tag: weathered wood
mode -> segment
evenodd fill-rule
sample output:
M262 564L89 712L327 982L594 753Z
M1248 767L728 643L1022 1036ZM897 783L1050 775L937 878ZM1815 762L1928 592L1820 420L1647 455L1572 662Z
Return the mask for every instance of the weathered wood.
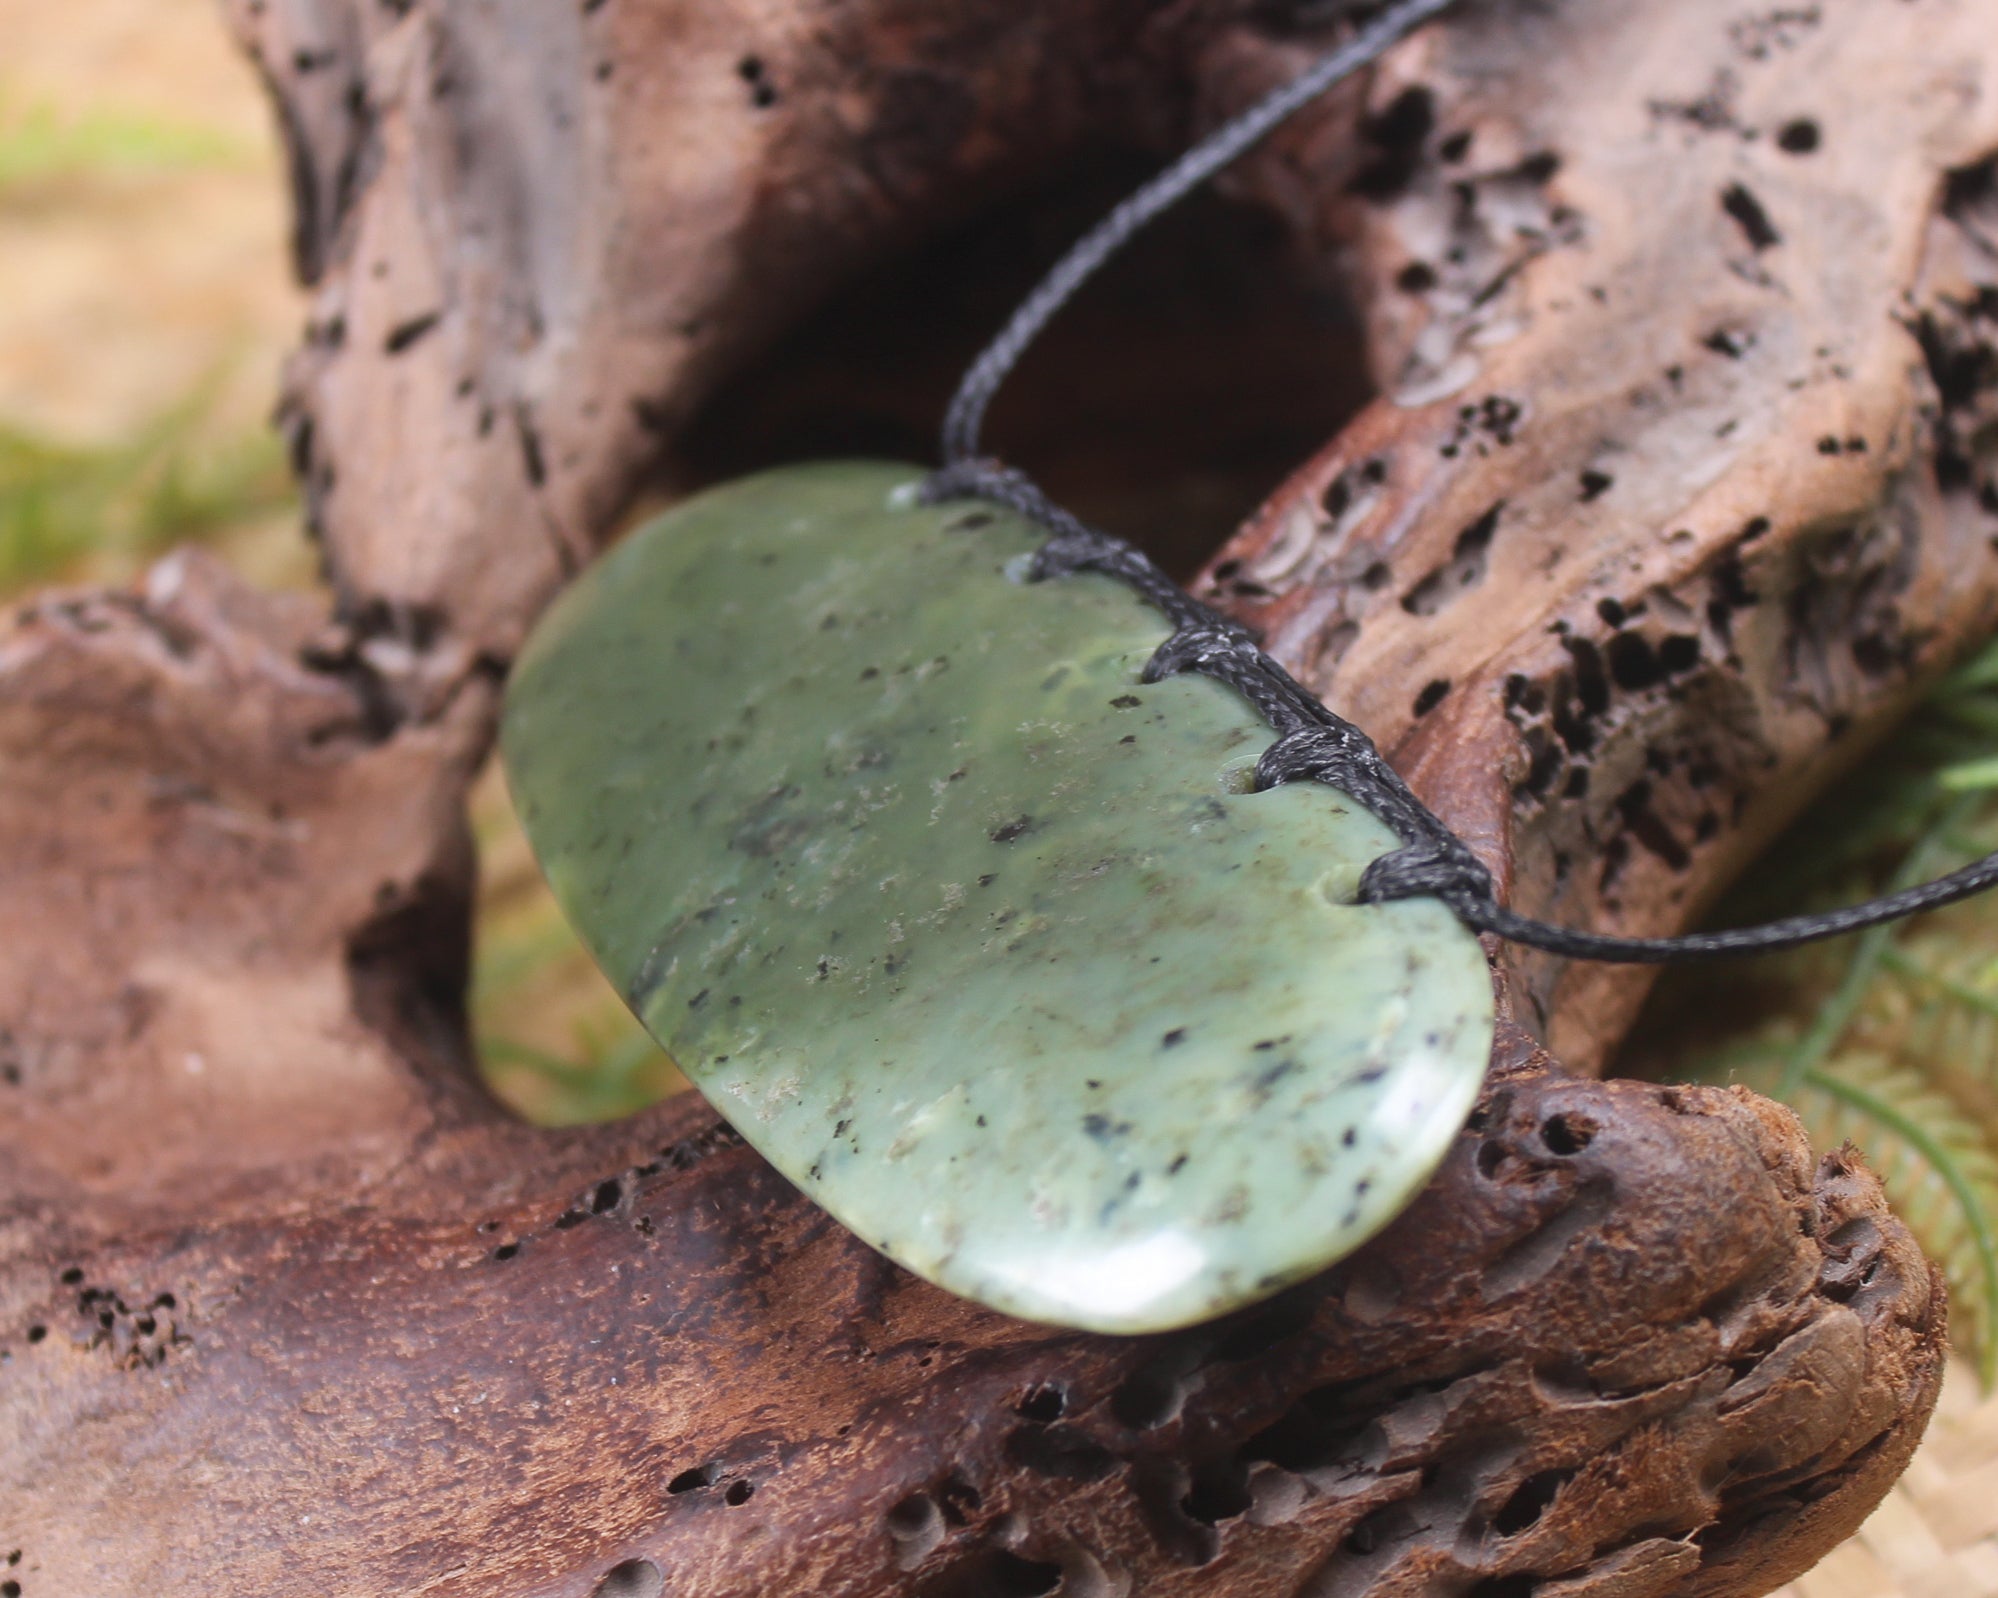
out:
M1600 929L1652 934L1685 926L1788 819L1998 617L1998 475L1991 424L1998 415L1998 39L1988 5L1737 10L1729 6L1473 11L1398 56L1375 88L1380 164L1367 201L1297 183L1312 164L1309 132L1250 166L1239 181L1283 209L1302 236L1345 239L1369 304L1381 397L1278 493L1208 570L1205 589L1266 630L1268 647L1375 737L1397 766L1508 878L1519 909ZM1570 1065L1597 1066L1628 1026L1651 972L1510 956L1521 1015Z
M1486 1106L1422 1201L1350 1264L1247 1318L1172 1339L1098 1340L1011 1323L912 1283L821 1218L687 1101L589 1133L541 1133L506 1122L469 1084L460 1002L471 875L460 802L489 737L498 677L532 615L600 539L679 427L817 299L1063 161L1109 124L1168 145L1270 81L1322 35L1259 6L806 7L623 0L571 9L246 1L237 11L296 139L303 251L321 298L285 404L339 604L334 620L178 556L135 594L49 599L0 634L0 916L19 930L0 962L0 1547L28 1591L830 1594L1736 1595L1767 1591L1850 1531L1908 1457L1937 1389L1943 1310L1933 1274L1849 1157L1814 1165L1793 1119L1751 1096L1569 1078L1508 1028ZM1292 129L1232 181L1286 218L1301 263L1360 295L1382 395L1272 502L1206 581L1383 743L1534 909L1637 932L1676 927L1991 614L1998 41L1980 0L1874 0L1753 15L1694 0L1676 7L1470 6ZM1516 1014L1592 1065L1628 1022L1630 985L1523 963L1507 982ZM752 406L723 445L754 454Z

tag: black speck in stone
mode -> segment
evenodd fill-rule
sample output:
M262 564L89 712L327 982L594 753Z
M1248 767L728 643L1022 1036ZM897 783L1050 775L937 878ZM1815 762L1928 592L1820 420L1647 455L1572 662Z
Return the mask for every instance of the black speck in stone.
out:
M1258 1091L1266 1093L1285 1077L1299 1070L1298 1061L1287 1058L1267 1067L1257 1075L1253 1084Z
M1135 735L1125 735L1119 739L1119 743L1125 745L1133 744L1137 741Z
M1350 1149L1356 1145L1357 1139L1356 1128L1349 1127L1343 1133L1341 1139L1342 1146Z
M988 1124L987 1117L981 1113L975 1119L975 1124L980 1128L986 1128Z
M1141 705L1142 701L1140 697L1132 694L1124 694L1114 698L1108 702L1114 707L1121 709L1135 708Z
M1093 1091L1102 1089L1102 1082L1098 1079L1087 1079L1085 1086Z
M688 1009L698 1009L703 1005L709 996L710 989L703 988L688 1001Z
M992 841L1000 843L1008 843L1017 839L1031 829L1034 820L1031 816L1023 815L994 829L989 835Z
M1177 1175L1187 1164L1189 1156L1182 1152L1174 1158L1167 1167L1167 1176Z
M1174 1028L1163 1035L1161 1042L1161 1048L1172 1048L1185 1041L1187 1034L1187 1028Z
M981 875L978 879L978 885L982 887L989 886L996 880L996 874L989 873Z

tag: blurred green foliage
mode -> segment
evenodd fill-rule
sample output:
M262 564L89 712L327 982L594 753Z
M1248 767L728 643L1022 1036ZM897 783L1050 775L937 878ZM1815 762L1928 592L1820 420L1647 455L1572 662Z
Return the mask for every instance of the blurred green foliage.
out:
M617 1118L642 1108L686 1085L670 1060L645 1033L569 929L537 869L496 770L473 793L472 816L481 857L481 891L470 1007L478 1050L487 1082L516 1112L542 1125L563 1125Z
M299 524L296 492L274 429L233 419L229 397L236 360L222 348L242 335L226 325L213 332L218 354L210 373L157 413L110 439L62 439L22 420L0 417L0 598L45 584L127 580L149 561L181 542L213 545L263 579L304 580L313 568ZM471 1006L472 1027L490 1084L519 1113L554 1125L628 1114L681 1085L677 1074L594 970L542 886L499 781L488 780L474 793L473 820L483 856ZM76 206L116 227L124 193L137 198L157 192L141 181L165 175L256 169L270 160L267 149L218 129L109 106L60 107L32 101L0 79L0 207L18 218Z
M262 558L265 545L303 546L295 492L276 433L264 426L236 432L215 425L219 375L121 439L106 443L64 442L0 420L0 598L43 584L127 578L145 562L179 543L218 544L261 565L283 567L288 557ZM682 1087L679 1075L598 974L541 883L500 782L488 780L474 793L473 820L481 848L481 903L470 1005L474 1034L489 1084L514 1110L544 1125L615 1119Z
M262 160L262 152L254 145L213 128L108 107L70 112L47 103L27 101L0 82L0 196L29 188L93 182L130 175L148 175L179 170L252 167Z
M1820 1149L1855 1143L1884 1182L1896 1208L1949 1278L1954 1339L1974 1356L1987 1386L1998 1378L1998 898L1985 896L1924 917L1803 950L1735 965L1682 968L1667 974L1637 1035L1644 1042L1633 1067L1695 1081L1744 1083L1794 1107ZM1998 846L1998 647L1992 644L1954 673L1859 771L1819 802L1764 859L1713 921L1725 925L1843 903L1954 868Z
M279 441L269 428L218 438L211 424L217 385L210 381L127 437L108 443L64 443L0 420L0 589L14 589L77 575L121 573L178 542L214 541L224 533L288 511L296 500Z

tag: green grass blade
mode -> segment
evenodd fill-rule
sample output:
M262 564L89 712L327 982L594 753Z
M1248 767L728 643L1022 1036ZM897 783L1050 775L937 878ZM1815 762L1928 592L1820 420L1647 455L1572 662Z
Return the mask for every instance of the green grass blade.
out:
M1982 1180L1972 1179L1971 1164L1980 1156L1985 1167L1994 1167L1989 1152L1957 1111L1947 1107L1929 1120L1901 1106L1927 1107L1937 1104L1940 1096L1922 1090L1918 1083L1897 1102L1839 1073L1816 1068L1808 1072L1808 1084L1847 1105L1912 1148L1948 1188L1973 1247L1978 1268L1975 1280L1951 1286L1974 1303L1980 1332L1976 1354L1980 1376L1987 1389L1998 1379L1998 1340L1991 1335L1998 1326L1998 1238L1994 1237L1992 1214L1998 1203L1998 1168L1988 1169ZM1926 1251L1947 1262L1952 1250L1931 1228L1932 1236L1920 1238Z

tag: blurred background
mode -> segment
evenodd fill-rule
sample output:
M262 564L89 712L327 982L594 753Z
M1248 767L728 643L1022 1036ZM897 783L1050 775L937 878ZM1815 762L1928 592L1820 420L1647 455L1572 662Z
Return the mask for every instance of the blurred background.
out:
M305 299L290 277L282 158L262 90L227 36L216 0L72 0L60 7L0 0L0 600L39 586L126 581L176 542L203 542L261 584L311 586L317 574L277 435L268 423L282 361L303 320ZM539 880L495 770L479 787L474 819L484 861L473 1022L491 1086L520 1113L551 1124L603 1118L641 1107L680 1083L573 941Z
M125 581L176 542L206 543L260 583L310 587L316 568L268 412L305 304L288 273L282 164L261 90L229 42L214 0L0 0L0 601L39 586ZM1807 1598L1998 1591L1998 1407L1978 1399L1998 1362L1998 898L1778 960L1671 972L1621 1064L1630 1073L1752 1083L1796 1107L1821 1148L1857 1141L1951 1280L1953 1329L1965 1360L1916 1469L1862 1535L1797 1588ZM496 1092L523 1116L553 1125L625 1114L680 1085L670 1063L646 1040L572 940L540 883L495 772L475 797L482 877L472 1017L483 1069ZM1861 776L1823 802L1721 912L1721 923L1851 899L1901 877L1927 876L1998 845L1998 652L1987 652L1961 669Z

